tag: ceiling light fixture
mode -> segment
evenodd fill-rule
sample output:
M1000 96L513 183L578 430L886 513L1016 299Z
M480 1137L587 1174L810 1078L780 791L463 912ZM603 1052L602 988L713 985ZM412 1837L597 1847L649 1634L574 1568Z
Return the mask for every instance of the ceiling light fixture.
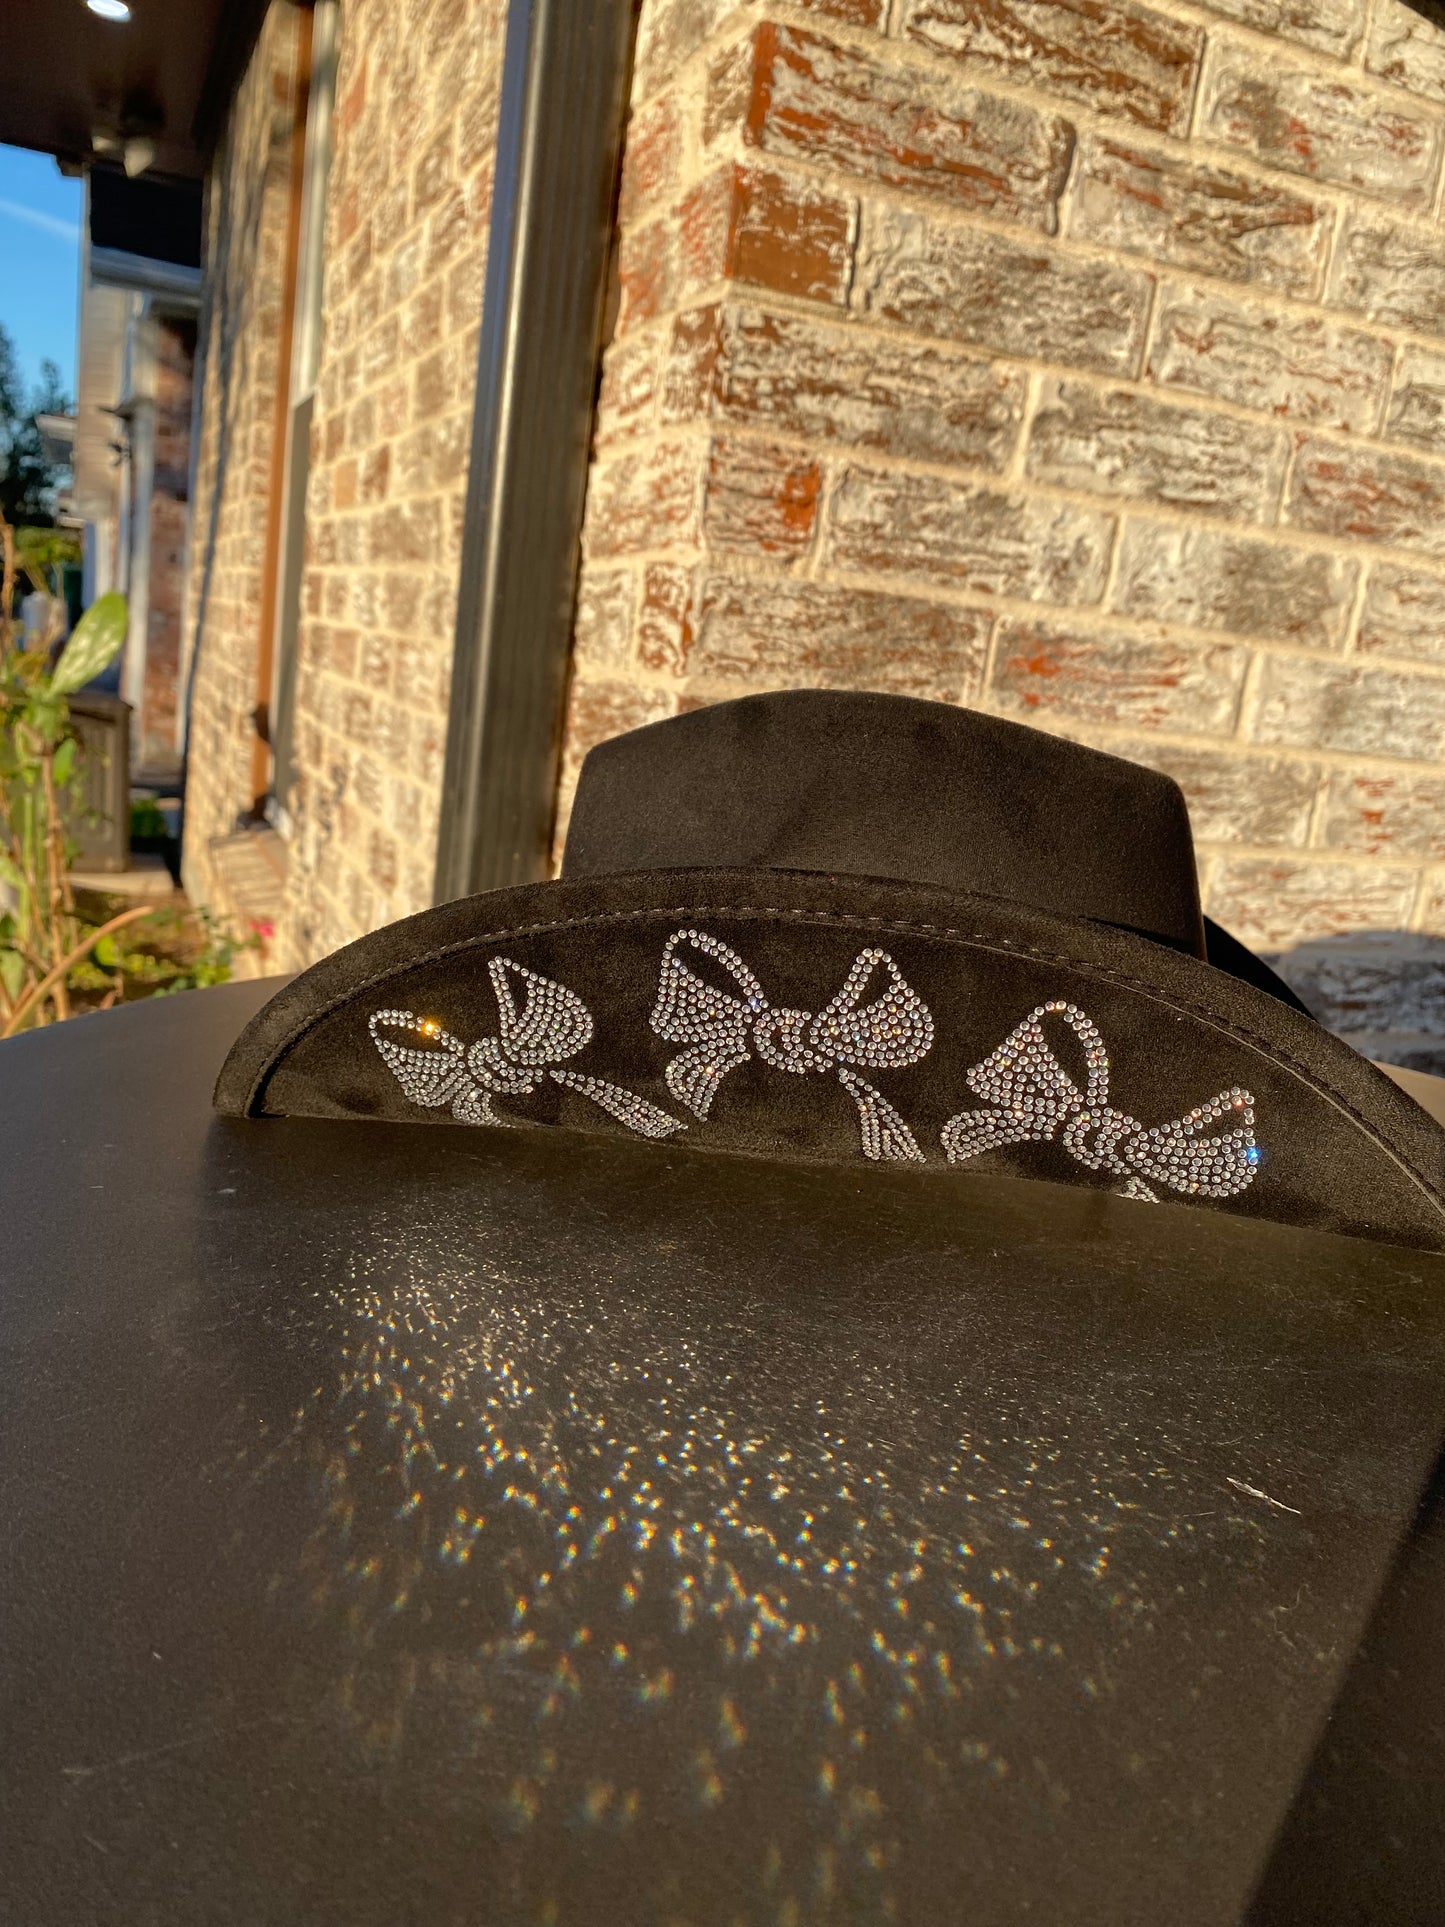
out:
M86 0L87 9L99 17L110 21L121 22L129 21L132 9L126 0Z

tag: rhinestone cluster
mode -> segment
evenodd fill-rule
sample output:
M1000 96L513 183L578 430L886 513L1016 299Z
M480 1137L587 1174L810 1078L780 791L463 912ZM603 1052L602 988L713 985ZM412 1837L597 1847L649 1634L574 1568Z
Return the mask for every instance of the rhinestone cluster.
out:
M1151 1129L1108 1105L1110 1065L1106 1048L1096 1026L1076 1004L1055 999L1036 1007L995 1052L965 1075L969 1087L995 1109L959 1113L944 1125L941 1143L950 1162L962 1162L985 1151L1027 1141L1058 1141L1079 1163L1123 1177L1125 1195L1157 1199L1145 1177L1181 1194L1225 1198L1240 1192L1252 1182L1262 1156L1253 1138L1254 1099L1236 1085L1178 1119ZM1083 1047L1086 1087L1082 1092L1047 1042L1043 1023L1050 1018L1063 1022ZM1223 1117L1232 1120L1233 1128L1215 1135L1203 1135Z
M705 1120L726 1076L753 1058L790 1075L833 1074L858 1107L862 1154L874 1161L924 1161L917 1140L898 1110L859 1071L907 1067L926 1056L935 1041L934 1019L888 952L872 947L860 951L838 993L818 1012L770 1004L757 977L737 952L717 937L691 927L675 931L664 947L651 1028L665 1042L684 1046L663 1071L669 1092L698 1118ZM955 1114L942 1128L941 1145L951 1164L1024 1142L1057 1142L1078 1164L1121 1180L1120 1195L1158 1201L1150 1182L1188 1196L1228 1199L1250 1186L1263 1158L1254 1136L1254 1098L1237 1084L1170 1122L1151 1127L1109 1105L1110 1059L1099 1029L1076 1003L1053 998L1036 1006L991 1054L966 1072L966 1084L985 1107ZM589 1075L559 1068L591 1044L596 1027L588 1007L569 988L505 957L487 965L499 1015L499 1034L466 1045L435 1021L398 1008L378 1011L368 1021L376 1047L411 1101L469 1123L511 1123L493 1107L493 1097L529 1095L546 1079L579 1093L640 1135L660 1139L686 1127L681 1121L632 1091ZM1070 1031L1082 1056L1082 1088L1048 1040ZM728 984L709 981L693 966L703 959L715 965ZM871 1001L864 1000L880 972L883 986Z
M580 1092L638 1133L658 1139L686 1127L680 1121L636 1094L596 1078L554 1068L585 1049L595 1033L592 1015L572 990L511 960L493 958L487 968L499 1013L499 1035L466 1046L434 1020L417 1018L411 1011L390 1009L377 1012L369 1020L370 1035L410 1101L432 1109L449 1104L455 1121L471 1124L511 1122L493 1108L492 1095L525 1095L535 1091L544 1078ZM405 1030L417 1043L400 1044L387 1030Z
M473 1096L473 1078L468 1065L466 1047L434 1020L419 1018L410 1010L382 1009L369 1018L369 1030L376 1047L411 1102L426 1108L455 1107L457 1100ZM419 1041L414 1044L401 1044L386 1032L400 1029Z
M887 953L870 947L859 954L837 996L817 1014L769 1004L757 978L734 950L709 934L690 928L677 931L665 945L651 1027L661 1039L688 1047L670 1062L663 1075L674 1097L705 1119L725 1077L755 1054L765 1063L788 1074L835 1073L859 1109L862 1149L870 1159L922 1161L923 1155L902 1116L854 1068L899 1068L919 1061L932 1046L935 1032L931 1014ZM677 953L684 947L714 961L733 981L737 994L705 981ZM887 986L871 1004L861 1002L876 969L887 973Z

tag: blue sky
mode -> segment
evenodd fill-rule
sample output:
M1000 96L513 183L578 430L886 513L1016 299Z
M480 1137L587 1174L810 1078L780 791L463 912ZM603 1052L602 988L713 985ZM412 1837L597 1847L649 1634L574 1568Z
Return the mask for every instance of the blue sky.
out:
M51 157L0 144L0 321L13 339L24 378L31 384L38 378L41 359L48 357L59 364L66 387L74 394L82 183L62 177Z

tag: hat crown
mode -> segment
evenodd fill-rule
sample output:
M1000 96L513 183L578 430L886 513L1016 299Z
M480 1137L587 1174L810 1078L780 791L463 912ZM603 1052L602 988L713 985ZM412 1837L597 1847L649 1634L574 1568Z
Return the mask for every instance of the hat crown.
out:
M1205 954L1188 808L1176 783L1158 772L1022 725L954 706L873 692L795 691L740 698L635 730L593 748L583 764L561 869L565 877L675 868L749 867L865 876L990 896L1127 928L1201 957Z

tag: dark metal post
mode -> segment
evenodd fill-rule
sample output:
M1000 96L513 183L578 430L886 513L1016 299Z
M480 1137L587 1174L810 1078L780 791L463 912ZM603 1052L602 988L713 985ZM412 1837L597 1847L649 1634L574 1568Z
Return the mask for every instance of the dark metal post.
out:
M580 536L634 17L633 0L512 0L507 33L461 569L435 892L438 901L547 874Z

